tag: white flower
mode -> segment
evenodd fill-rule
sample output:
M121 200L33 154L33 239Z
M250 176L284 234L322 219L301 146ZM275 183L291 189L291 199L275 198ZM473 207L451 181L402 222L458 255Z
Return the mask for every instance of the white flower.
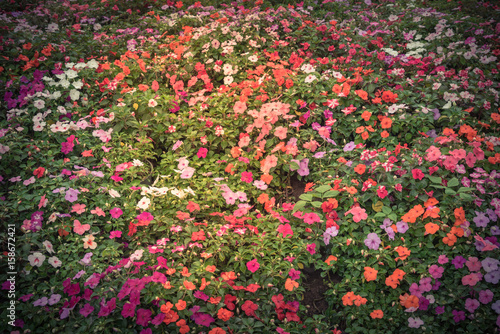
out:
M111 189L109 191L110 196L114 198L118 198L122 196L116 191L117 190Z
M143 210L145 210L149 207L150 203L151 202L149 198L145 197L143 197L139 202L137 205L137 207Z
M50 253L54 253L53 246L51 242L47 240L43 242L43 244L48 252ZM49 260L50 262L50 259Z
M79 89L83 87L83 84L81 80L79 80L72 83L72 85L77 89Z
M59 30L59 28L57 24L55 23L50 23L47 27L47 31L50 32L54 32L58 30Z
M58 106L57 108L58 112L62 114L66 114L67 112L66 108L63 106Z
M234 79L232 76L227 76L225 77L224 78L224 84L227 85L231 85L229 84L233 83Z
M66 71L65 72L67 79L73 79L77 77L78 76L78 72L75 71L71 69L70 69Z
M159 104L153 99L150 99L148 103L148 106L151 107L155 107Z
M133 162L133 166L140 167L138 166L143 166L143 164L140 160L134 159Z
M48 259L49 264L50 264L55 268L59 267L63 264L62 263L57 257L53 256Z
M51 99L59 99L57 98L61 97L61 92L59 91L54 91L51 96Z
M31 266L36 266L40 267L43 263L44 262L46 257L41 253L40 252L36 252L29 256L28 255L28 259L29 261Z
M35 122L33 128L33 130L38 132L43 130L46 124L45 122Z
M310 83L317 79L317 77L311 74L309 75L305 78L305 83Z
M90 60L87 64L88 68L95 69L97 69L99 65L99 63L94 59Z
M102 27L99 23L95 23L97 24L94 24L93 28L95 29L93 30L97 30L96 31L101 29Z
M60 81L59 84L61 86L64 88L68 88L70 86L70 82L66 79L64 79Z
M42 100L38 100L34 101L34 106L38 109L43 109L45 106L45 102Z
M80 92L78 90L74 89L70 90L70 96L73 101L74 101L78 100L80 96Z

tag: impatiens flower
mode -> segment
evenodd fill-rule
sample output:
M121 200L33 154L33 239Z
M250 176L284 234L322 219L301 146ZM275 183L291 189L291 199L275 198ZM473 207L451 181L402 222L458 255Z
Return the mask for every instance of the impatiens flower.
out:
M477 227L483 227L483 228L487 227L487 226L490 221L490 220L486 214L487 213L475 211L476 215L477 216L473 218L473 220Z
M377 233L369 233L367 237L364 241L365 245L370 249L376 250L377 249L378 249L381 242L381 240L378 235Z
M282 234L282 237L286 237L288 234L290 239L293 234L294 234L292 229L290 225L290 224L286 223L288 224L281 224L277 229L278 232Z
M323 235L323 237L325 245L328 245L330 241L331 238L337 236L339 231L337 227L335 226L333 226L326 229Z
M289 275L292 280L296 280L300 278L300 276L301 272L297 270L296 270L293 268L291 268L288 274L289 274Z
M65 198L66 200L72 203L78 200L78 194L80 194L80 191L70 188L66 191Z
M425 176L425 174L419 169L413 169L412 171L412 175L414 179L422 180Z
M53 256L48 259L48 263L52 265L55 268L59 267L63 264L62 263L57 257Z
M180 176L180 178L185 179L190 179L193 175L195 171L195 169L191 167L186 167L182 172Z
M386 197L388 194L387 190L386 190L385 186L379 186L378 190L377 188L377 193L378 197L382 199Z
M43 242L43 244L45 247L47 251L47 252L51 253L55 253L54 252L53 246L51 242L46 240L46 241Z
M89 234L83 238L84 246L85 249L90 248L90 249L94 249L98 246L97 245L94 241L95 237L94 236Z
M398 233L402 233L404 234L409 228L407 223L403 221L400 221L396 223L397 231Z
M253 176L252 172L242 172L241 176L241 180L242 182L251 183L253 180Z
M353 218L354 222L359 222L368 218L368 215L366 214L366 210L360 207L355 207L345 212L345 216L347 216L350 212L353 216Z
M480 304L478 300L469 298L467 298L465 304L465 309L469 311L470 313L474 313L477 308L478 308Z
M59 302L62 296L59 294L52 294L49 299L48 301L48 305L53 305Z
M116 207L110 210L110 215L113 216L111 217L116 219L119 218L123 213L123 211L119 208Z
M437 279L441 278L444 271L444 268L436 265L432 265L429 269L429 272L434 279Z
M312 255L314 255L316 252L316 244L314 243L310 244L308 244L306 248L307 251Z
M256 272L259 268L260 266L257 260L258 259L253 259L255 260L248 261L246 265L249 271L253 272L252 273Z
M492 301L493 297L493 293L491 290L487 289L488 290L483 290L479 291L479 301L483 304L487 304Z
M304 214L303 218L305 223L311 225L317 222L320 222L320 217L315 213L311 213L313 212Z
M116 238L120 238L122 234L122 231L111 231L110 234L110 239Z
M408 317L408 326L411 328L420 328L424 323L421 319L417 317L417 318L410 317L409 319Z
M28 260L29 260L31 266L33 267L35 266L40 267L43 263L44 262L46 257L41 253L40 252L36 252L31 255L28 256Z
M143 196L137 205L137 208L144 210L148 209L149 206L151 201L150 199L144 196L144 198Z
M34 302L33 303L34 306L43 306L47 305L48 301L48 298L47 297L43 297L39 299Z
M208 151L209 150L203 147L202 147L198 150L197 157L201 159L202 158L206 158Z

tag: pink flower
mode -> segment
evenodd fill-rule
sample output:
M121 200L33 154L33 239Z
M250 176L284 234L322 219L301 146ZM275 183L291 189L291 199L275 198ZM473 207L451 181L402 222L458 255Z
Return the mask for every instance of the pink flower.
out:
M208 150L209 149L207 149L203 147L201 147L198 152L197 154L198 158L206 158Z
M252 172L242 172L241 176L241 180L242 182L251 183L253 180L253 176Z
M87 206L84 204L76 204L74 205L73 206L71 212L74 212L78 214L81 214L86 211L85 207Z
M248 261L246 265L249 271L253 272L252 273L256 272L259 268L260 266L257 260L258 259L253 259L255 260Z
M396 190L400 192L402 191L402 185L401 184L397 184L394 186L395 190Z
M462 278L462 284L464 285L475 286L480 279L478 275L479 274L473 273L468 275L467 275Z
M307 251L312 255L316 253L315 247L316 249L316 244L314 243L311 244L308 244L306 248Z
M315 213L306 213L308 214L304 214L303 218L305 223L309 224L310 225L316 222L318 222L320 221L320 217Z
M350 212L353 216L354 223L355 222L359 222L362 220L363 220L367 219L368 215L366 214L366 210L360 207L354 207L346 212L345 215L345 216L349 214Z
M96 215L104 217L105 215L104 211L101 208L97 207L93 210L91 210L92 215L93 214L97 214Z
M110 239L119 238L121 237L122 233L122 231L111 231L110 234Z
M437 279L441 278L444 271L444 268L436 265L432 265L429 269L429 272L434 279Z
M379 186L378 190L377 188L377 193L378 197L382 199L386 197L388 194L387 190L386 190L385 186Z
M116 207L110 210L110 215L113 216L111 217L116 219L119 218L123 213L123 211L119 208Z
M412 173L414 179L422 180L425 176L425 174L419 169L414 169L413 168Z
M195 171L195 169L191 167L186 167L182 172L180 176L181 179L190 179L193 175Z
M290 224L286 223L288 224L281 224L277 229L278 233L282 233L282 236L285 237L288 235L293 236L293 231L290 225Z

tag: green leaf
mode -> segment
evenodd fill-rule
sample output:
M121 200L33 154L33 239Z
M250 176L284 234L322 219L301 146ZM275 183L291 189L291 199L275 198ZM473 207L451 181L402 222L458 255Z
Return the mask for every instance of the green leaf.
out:
M310 201L308 202L312 201L313 197L311 194L303 194L298 197L302 200L306 201Z
M440 177L436 177L432 176L429 175L428 177L431 181L431 182L435 183L439 183L440 184L442 182Z
M468 195L470 194L463 193L459 193L460 198L466 201L471 201L473 200L472 196Z
M294 205L293 212L295 212L301 210L303 207L304 209L304 207L307 202L305 201L299 201Z
M450 187L454 187L459 185L459 180L456 178L452 178L452 179L448 181L447 186Z
M300 168L299 164L293 161L291 162L290 163L290 170L298 170Z
M446 188L445 191L446 194L455 195L456 193L457 192L452 189L448 188Z
M323 185L314 189L315 191L320 193L324 193L332 188L328 185Z
M320 208L322 204L323 203L318 201L314 201L310 204L316 208Z
M331 190L326 192L325 192L322 197L323 198L329 198L337 196L339 193L339 192L335 190Z

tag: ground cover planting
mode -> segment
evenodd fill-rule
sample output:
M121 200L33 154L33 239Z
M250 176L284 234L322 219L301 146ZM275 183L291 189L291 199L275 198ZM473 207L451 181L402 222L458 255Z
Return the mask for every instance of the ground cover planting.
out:
M237 1L232 3L158 0L1 1L0 10L0 98L0 185L2 326L10 333L210 333L498 333L500 326L499 214L500 110L499 102L500 8L494 2L472 1Z

